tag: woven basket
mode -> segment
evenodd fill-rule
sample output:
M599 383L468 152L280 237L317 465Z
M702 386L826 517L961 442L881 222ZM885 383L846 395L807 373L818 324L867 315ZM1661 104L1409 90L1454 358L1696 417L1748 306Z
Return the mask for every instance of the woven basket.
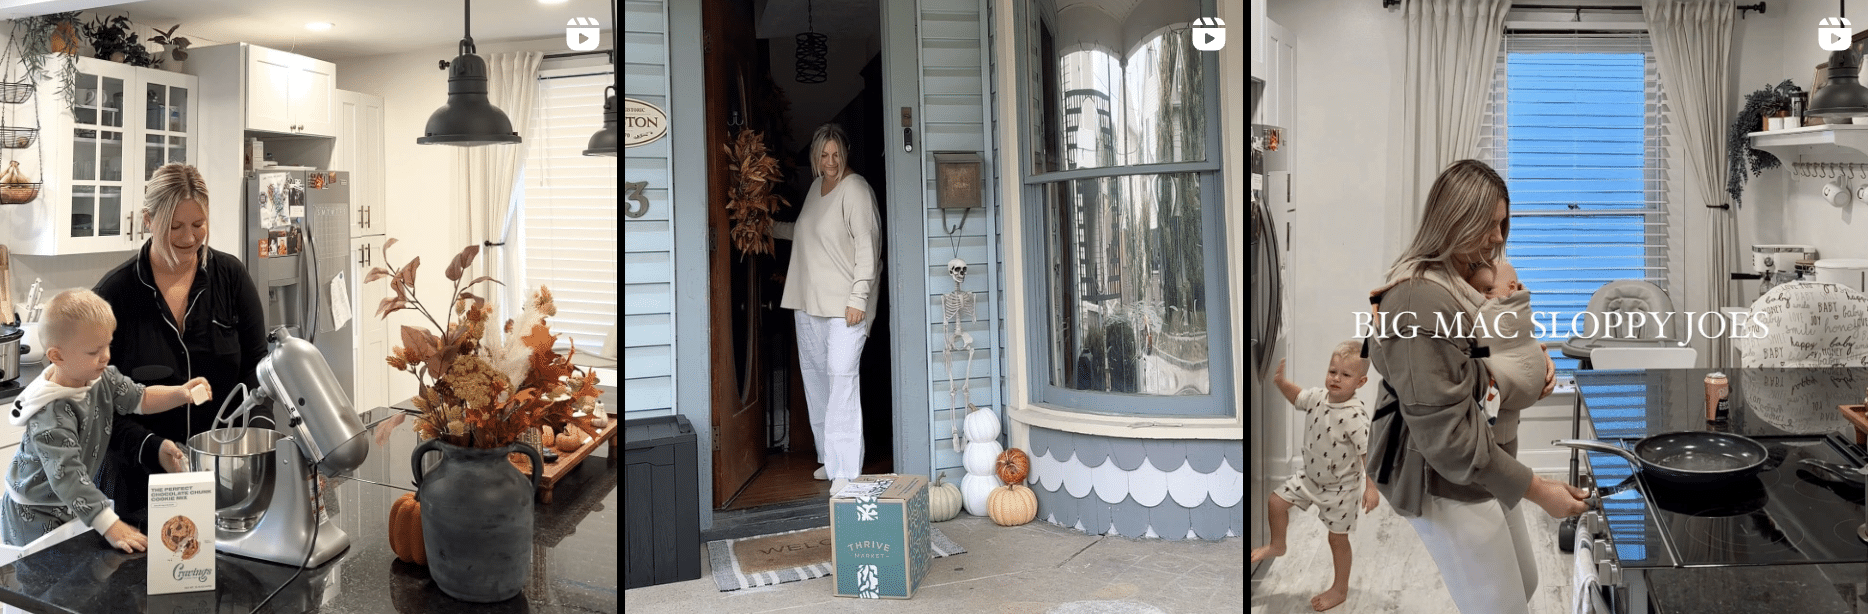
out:
M15 83L11 82L0 83L0 103L13 104L21 104L30 99L35 90L35 86L30 82Z
M0 148L17 149L31 146L35 140L38 130L34 128L0 126Z
M0 184L0 204L9 205L16 205L28 203L37 198L42 183L26 183L24 184Z

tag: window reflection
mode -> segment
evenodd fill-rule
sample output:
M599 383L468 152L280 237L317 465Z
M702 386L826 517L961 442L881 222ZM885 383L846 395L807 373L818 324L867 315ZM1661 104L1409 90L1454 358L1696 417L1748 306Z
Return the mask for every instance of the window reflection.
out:
M1207 308L1199 176L1195 173L1134 175L1059 182L1047 185L1047 209L1054 223L1048 237L1050 293L1058 305L1051 327L1052 385L1079 390L1164 395L1203 395L1209 393Z
M1038 173L1078 169L1205 160L1206 115L1201 53L1192 47L1190 23L1200 16L1198 2L1183 0L1132 3L1122 15L1111 15L1112 8L1098 3L1062 0L1055 12L1046 11L1043 2L1035 2L1039 16L1033 27L1037 29L1035 94L1042 97L1040 112L1034 115L1034 135L1039 138L1032 159Z

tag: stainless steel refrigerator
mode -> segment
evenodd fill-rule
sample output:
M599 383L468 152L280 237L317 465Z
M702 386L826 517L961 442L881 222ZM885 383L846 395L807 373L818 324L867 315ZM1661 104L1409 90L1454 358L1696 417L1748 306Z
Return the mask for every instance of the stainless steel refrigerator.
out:
M1270 483L1281 433L1267 432L1283 422L1270 415L1283 408L1286 401L1271 380L1280 355L1283 282L1280 269L1281 247L1268 193L1262 130L1255 126L1252 130L1249 245L1251 298L1249 376L1254 380L1248 397L1250 421L1249 461L1250 499L1245 502L1250 523L1250 547L1255 548L1269 542L1269 531L1265 505L1272 488ZM1261 562L1250 571L1255 577L1265 562Z
M267 330L284 324L290 334L315 344L346 391L354 400L353 318L338 327L332 306L334 300L348 301L353 297L334 295L332 281L346 272L349 243L350 177L347 171L263 171L249 176L244 183L243 209L246 213L242 246L245 261L265 308Z

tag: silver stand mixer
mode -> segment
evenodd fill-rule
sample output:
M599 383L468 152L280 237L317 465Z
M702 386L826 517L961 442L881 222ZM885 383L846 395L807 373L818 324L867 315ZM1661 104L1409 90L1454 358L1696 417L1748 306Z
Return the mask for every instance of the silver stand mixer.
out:
M368 438L356 437L365 430L343 389L318 350L311 343L290 335L281 325L268 333L270 351L257 367L258 389L247 390L244 401L229 414L224 400L214 428L189 438L187 451L193 471L214 471L216 487L216 547L220 552L287 565L321 566L347 549L351 539L320 508L313 510L318 474L336 477L357 467L367 458ZM269 429L223 426L267 403L273 403L273 415L289 421Z

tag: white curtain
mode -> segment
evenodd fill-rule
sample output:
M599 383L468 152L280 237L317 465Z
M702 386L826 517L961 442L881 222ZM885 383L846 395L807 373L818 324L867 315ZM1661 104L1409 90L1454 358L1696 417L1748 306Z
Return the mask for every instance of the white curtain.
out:
M484 244L516 241L516 236L501 237L508 227L509 212L514 210L513 195L524 167L526 144L461 147L456 155L455 170L464 183L462 193L467 204L468 241L483 246L472 270L463 274L463 282L487 274L505 285L484 284L473 290L495 304L494 322L502 322L516 316L524 294L521 255L516 243L505 246ZM538 87L538 74L543 52L516 52L487 55L490 103L505 112L522 139L534 138L525 131L530 124Z
M1479 158L1486 99L1492 85L1505 16L1510 7L1510 0L1410 0L1405 7L1407 26L1400 170L1401 204L1391 222L1390 258L1406 248L1419 226L1427 194L1439 173L1454 161Z
M1734 0L1643 0L1643 10L1662 83L1668 94L1669 106L1667 118L1684 165L1686 193L1697 192L1699 207L1687 206L1680 219L1702 222L1707 237L1706 252L1686 260L1710 262L1704 277L1698 279L1706 303L1686 302L1682 310L1713 311L1728 304L1729 278L1735 238L1732 209L1710 207L1725 203L1725 129L1730 107L1729 63L1733 32ZM1729 356L1727 339L1711 339L1709 367L1724 366ZM1689 285L1696 282L1682 275Z

